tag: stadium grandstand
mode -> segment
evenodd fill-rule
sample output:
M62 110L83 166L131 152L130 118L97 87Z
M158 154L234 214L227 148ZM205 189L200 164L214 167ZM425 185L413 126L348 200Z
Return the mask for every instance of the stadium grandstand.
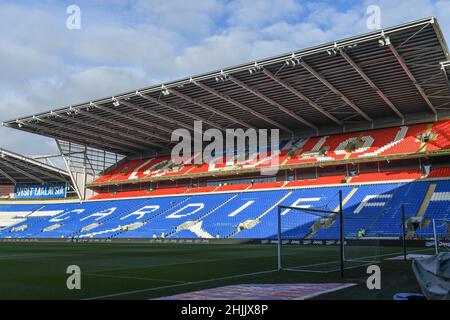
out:
M58 280L60 269L76 262L88 269L86 291L68 292L51 286L54 281L42 281L32 286L9 282L9 293L20 296L26 291L39 297L100 298L152 298L220 284L237 284L240 277L282 270L313 271L307 276L278 273L277 277L252 280L300 283L336 284L331 273L374 263L383 263L383 282L410 286L410 267L378 259L398 256L400 242L413 253L441 249L448 244L450 213L450 63L449 52L437 20L432 17L306 49L54 110L3 122L3 126L54 139L66 170L57 169L36 159L0 150L0 182L5 199L0 200L0 246L7 252L34 259L36 268L31 271L15 261L7 272L22 280L22 272L34 272L37 280L43 272ZM203 130L216 129L222 133L229 129L280 129L279 148L253 149L248 160L239 161L232 155L223 163L175 163L170 154L177 142L170 138L177 128L194 135L196 121L202 121ZM73 197L64 193L64 199L42 199L34 193L64 183ZM368 292L365 287L349 293L346 297L360 298ZM20 185L23 194L33 193L31 197L10 200L10 194L18 195ZM78 246L73 254L68 254L75 244L91 242L91 246ZM352 279L367 276L364 271L352 273ZM54 264L48 265L48 257L54 257ZM279 245L276 253L271 244ZM162 274L163 280L153 278Z
M30 219L9 226L0 232L0 238L254 238L276 238L276 212L279 205L337 208L337 192L343 192L344 215L360 217L346 231L346 236L355 236L363 226L369 226L368 235L372 237L401 237L401 223L392 223L393 217L399 216L402 204L407 204L408 238L432 238L431 218L450 218L450 111L449 52L436 18L422 20L270 58L51 111L5 122L4 126L45 136L55 139L69 173L50 168L35 161L4 152L0 161L2 181L15 183L25 177L43 183L42 179L64 181L70 177L79 197L84 202L46 203L39 205L0 205L0 211L28 212ZM207 163L179 165L172 162L170 152L175 143L170 134L179 127L194 132L193 121L203 121L204 129L251 128L277 128L281 133L279 151L241 163L230 157L224 164ZM325 239L336 238L337 223L310 218L292 227L291 238ZM260 170L270 165L274 157L278 159L277 173L271 176L261 175Z

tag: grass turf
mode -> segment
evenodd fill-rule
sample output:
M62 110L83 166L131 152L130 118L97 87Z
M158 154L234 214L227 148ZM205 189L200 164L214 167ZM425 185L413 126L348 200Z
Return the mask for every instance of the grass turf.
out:
M356 286L320 296L315 299L391 299L396 292L420 292L412 271L410 262L381 260L382 290L368 290L366 286L367 273L364 267L346 270L344 279L340 278L339 272L325 273L312 273L283 271L265 272L276 269L276 247L272 245L240 245L162 244L126 244L110 243L106 244L36 243L0 243L0 299L147 299L220 286L245 283L307 283L346 282L357 283ZM338 259L338 246L297 246L293 252L286 248L285 263L292 262L310 265ZM66 285L66 268L70 265L78 265L81 269L81 290L67 290ZM384 255L401 254L401 248L381 248L379 253ZM368 248L360 248L361 252L366 252Z

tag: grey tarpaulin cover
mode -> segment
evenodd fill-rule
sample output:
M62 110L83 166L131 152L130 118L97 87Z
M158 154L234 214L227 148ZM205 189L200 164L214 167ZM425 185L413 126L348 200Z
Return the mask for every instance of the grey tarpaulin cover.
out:
M450 252L445 252L428 258L422 259L417 259L413 261L412 266L418 282L426 298L430 300L450 300Z

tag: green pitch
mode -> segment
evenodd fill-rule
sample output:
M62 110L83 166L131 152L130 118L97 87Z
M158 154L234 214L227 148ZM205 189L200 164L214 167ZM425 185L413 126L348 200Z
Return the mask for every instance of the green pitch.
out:
M0 243L0 299L147 299L226 285L248 283L305 283L348 282L357 283L357 286L317 297L321 299L391 299L396 292L420 292L411 269L411 262L382 260L382 290L369 291L366 287L366 267L347 270L345 279L341 279L339 272L326 273L282 272L276 271L276 247L272 245L254 245L144 244L120 244L114 243L100 244L38 243ZM295 259L306 265L322 263L338 259L338 247L330 246L305 246L295 249ZM78 265L81 269L81 290L67 290L66 281L69 276L66 272L68 265ZM401 248L380 248L380 255L401 255ZM411 252L419 249L409 248ZM422 249L421 253L428 253Z

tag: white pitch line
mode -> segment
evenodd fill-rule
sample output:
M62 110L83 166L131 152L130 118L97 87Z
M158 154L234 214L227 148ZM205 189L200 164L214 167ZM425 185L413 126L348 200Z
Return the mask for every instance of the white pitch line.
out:
M157 267L173 266L177 265L194 264L199 263L216 262L227 261L247 259L261 258L270 257L275 257L275 259L277 255L275 251L270 254L262 255L247 257L234 257L228 258L212 259L196 260L192 260L181 262L176 262L156 264L132 267L124 267L112 268L96 270L89 271L90 273L103 272L123 270L132 269L137 269ZM289 253L283 255L287 256L294 255L297 253Z
M298 266L296 267L285 268L283 269L288 271L291 270L293 271L297 268L304 268L318 266L336 263L340 262L340 260L336 260L332 261L305 265ZM403 254L403 252L395 252L397 253L392 253L380 255L369 256L358 258L358 259L362 259L378 257L384 257L388 256L395 255ZM296 271L313 272L318 272L327 273L331 271L327 271L307 270L298 270ZM421 249L410 251L408 252L411 253L419 252L429 250L432 248L424 248L426 249ZM337 269L330 272L338 271L341 269ZM356 268L354 266L352 267L347 267L348 269L352 268ZM356 261L357 259L353 259L355 260L348 260L351 261ZM356 267L360 267L365 265L359 265L361 266L356 266ZM374 260L373 264L377 263ZM367 262L365 261L359 261L362 262Z
M84 275L87 275L93 277L101 277L127 279L138 280L155 281L162 282L181 283L187 283L187 281L170 280L164 279L154 278L142 277L122 276L109 275L101 274L84 273Z
M194 260L179 262L165 263L148 265L132 267L125 267L105 269L101 270L97 270L89 271L91 273L102 272L122 270L133 269L138 269L158 267L172 266L181 265L201 263L215 262L228 261L236 260L249 259L271 257L276 257L276 252L274 252L274 253L266 255L262 255L249 257L236 257L216 259Z
M336 288L329 289L324 291L310 294L302 297L301 300L305 300L325 294L348 288L357 285L354 283L347 283L349 284L344 284Z
M82 299L85 300L92 300L110 298L120 296L133 294L145 292L154 291L168 288L179 287L187 285L192 285L204 283L217 281L230 279L248 276L250 276L268 273L277 272L276 268L275 270L270 270L251 273L237 275L215 278L184 283L165 286L149 288L130 291L99 296L90 298Z
M83 255L81 254L66 254L60 255L50 254L46 254L32 253L28 254L24 253L25 254L17 254L0 256L0 260L14 260L42 258L48 258L69 257Z

